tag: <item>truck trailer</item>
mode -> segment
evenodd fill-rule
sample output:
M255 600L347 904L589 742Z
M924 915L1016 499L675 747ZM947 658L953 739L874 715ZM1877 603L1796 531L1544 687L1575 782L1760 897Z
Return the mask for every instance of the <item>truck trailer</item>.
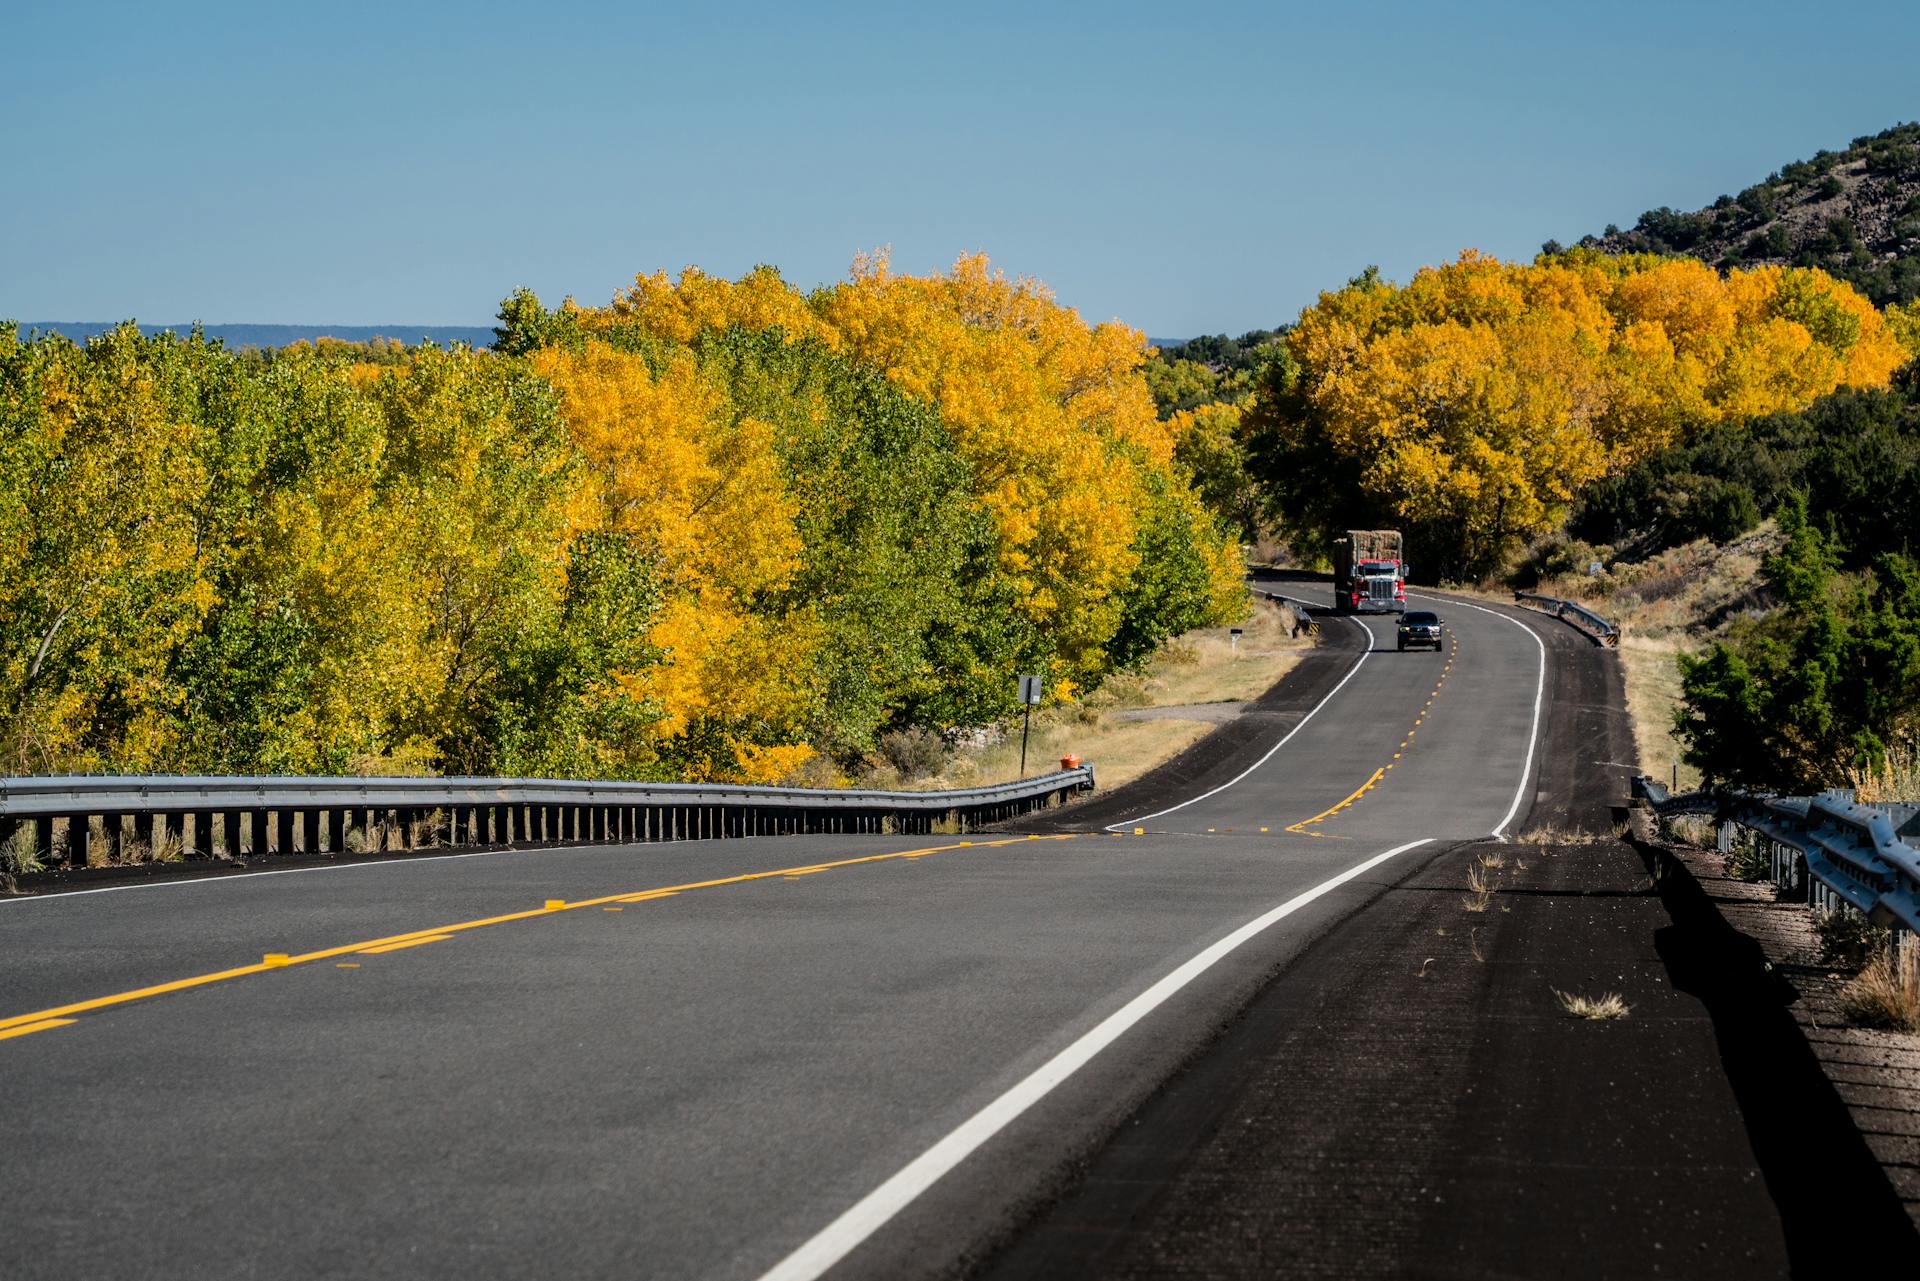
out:
M1405 586L1407 567L1404 561L1402 536L1398 530L1347 530L1343 536L1334 540L1332 552L1335 610L1340 613L1403 612L1406 607Z

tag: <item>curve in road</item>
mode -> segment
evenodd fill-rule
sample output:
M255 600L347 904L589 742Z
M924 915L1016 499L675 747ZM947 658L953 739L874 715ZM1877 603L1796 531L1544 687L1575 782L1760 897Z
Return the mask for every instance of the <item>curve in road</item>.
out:
M0 1096L0 1196L22 1213L0 1244L0 1272L23 1278L110 1271L190 1276L393 1272L463 1278L554 1272L712 1276L813 1275L832 1257L848 1275L931 1275L977 1254L1306 946L1447 842L1487 834L1525 806L1540 695L1534 624L1447 606L1455 646L1443 655L1393 653L1386 623L1360 619L1302 668L1339 675L1314 712L1264 701L1247 720L1256 734L1199 771L1196 802L1165 813L1151 790L1102 800L1142 811L1117 834L1075 834L1074 840L986 839L918 849L887 838L810 837L517 853L47 896L0 905L0 1033L10 1089Z

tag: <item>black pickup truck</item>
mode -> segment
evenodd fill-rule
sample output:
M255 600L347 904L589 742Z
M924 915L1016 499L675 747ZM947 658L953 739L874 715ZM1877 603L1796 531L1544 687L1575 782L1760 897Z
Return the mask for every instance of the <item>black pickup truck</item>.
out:
M1418 610L1403 613L1398 620L1397 631L1397 648L1401 653L1410 648L1430 647L1439 652L1444 647L1442 623L1438 616L1430 611Z

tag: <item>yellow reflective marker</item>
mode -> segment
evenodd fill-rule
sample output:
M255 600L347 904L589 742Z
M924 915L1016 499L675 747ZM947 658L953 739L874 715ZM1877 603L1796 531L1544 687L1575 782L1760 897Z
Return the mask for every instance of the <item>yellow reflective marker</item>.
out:
M287 966L291 961L288 953L265 953L262 962L263 966L274 968Z
M565 900L559 899L547 899L544 904L544 910L550 911L561 910L567 906Z
M1144 829L1141 827L1137 827L1133 829L1133 834L1137 836L1144 834Z
M0 1030L0 1040L26 1035L36 1032L69 1025L76 1020L53 1018Z
M336 968L361 968L361 963L353 962L336 962Z
M607 906L603 907L603 911L615 912L624 910L623 906L614 905L616 906Z
M1270 830L1265 826L1263 826L1258 829L1262 833L1266 833Z

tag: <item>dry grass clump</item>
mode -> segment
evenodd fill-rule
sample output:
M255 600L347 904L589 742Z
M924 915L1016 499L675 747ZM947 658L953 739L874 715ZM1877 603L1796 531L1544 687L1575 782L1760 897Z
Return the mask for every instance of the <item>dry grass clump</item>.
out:
M1571 1016L1591 1020L1612 1020L1626 1018L1631 1008L1618 993L1608 992L1598 998L1551 989L1564 1011Z
M42 851L37 847L35 830L33 824L21 824L0 847L0 874L11 876L30 874L43 870Z
M1920 747L1909 745L1891 747L1877 768L1862 770L1848 769L1848 780L1862 804L1879 804L1920 801Z
M137 837L126 839L121 846L120 863L127 864L173 862L180 861L185 855L184 845L179 836L164 830L157 823L151 841L142 840Z
M1486 912L1491 904L1494 892L1491 882L1485 874L1485 865L1482 858L1476 858L1467 871L1468 892L1461 896L1460 905L1466 911L1480 913Z
M1570 829L1550 820L1521 834L1514 839L1520 844L1534 846L1581 846L1622 841L1628 834L1628 825L1624 822L1614 823L1605 833Z
M1672 815L1661 817L1659 825L1662 837L1668 841L1704 849L1715 848L1717 823L1712 817L1704 815Z
M1881 951L1841 992L1842 1009L1853 1022L1866 1026L1920 1033L1920 947L1910 941L1893 952Z

